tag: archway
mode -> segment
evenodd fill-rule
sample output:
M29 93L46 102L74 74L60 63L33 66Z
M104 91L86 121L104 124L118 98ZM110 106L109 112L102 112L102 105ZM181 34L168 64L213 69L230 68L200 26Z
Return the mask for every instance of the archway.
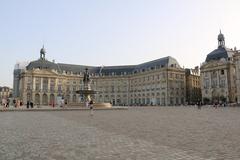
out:
M73 100L72 98L73 103L76 103L76 95L73 95Z
M164 92L162 92L161 99L162 97L161 104L161 105L165 106L166 104L166 98L165 100L166 97Z
M35 94L35 104L40 105L40 95L39 94Z
M27 93L27 101L31 101L31 94L29 93Z
M50 103L51 105L55 104L55 98L54 94L51 94L50 97Z
M43 94L42 104L44 105L48 105L48 98L47 94Z
M65 100L65 104L69 104L70 100L70 95L67 95Z

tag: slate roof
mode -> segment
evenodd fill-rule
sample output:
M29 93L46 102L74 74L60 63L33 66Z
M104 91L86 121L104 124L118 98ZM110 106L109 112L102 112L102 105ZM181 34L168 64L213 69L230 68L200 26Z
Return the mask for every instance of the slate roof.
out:
M171 67L181 68L177 61L176 60L176 59L170 56L166 57L164 57L159 59L144 63L140 64L136 66L135 70L138 70L149 69L157 67L161 68L164 67L169 67L173 66Z
M60 72L61 71L57 64L44 59L38 59L40 60L33 61L29 63L30 64L26 66L27 70L30 70L35 68L36 70L36 68L43 69L52 69L56 70Z
M134 65L128 65L124 66L104 66L100 67L99 72L104 75L110 75L114 74L115 75L130 74L132 73L136 66Z
M166 67L172 67L181 68L177 61L173 57L167 56L169 57L166 57L155 60L137 65L133 65L113 66L94 66L78 65L59 63L55 63L42 59L36 60L38 61L33 61L27 66L27 70L30 70L35 68L44 69L52 69L56 70L61 73L64 72L71 72L74 74L79 74L84 72L86 68L88 68L90 73L94 74L111 75L121 75L132 74L133 72L142 71L150 69Z
M81 65L67 64L61 63L57 63L57 64L59 67L61 71L65 71L69 72L78 73L82 72L82 73L84 72L87 67L89 71L89 72L93 73L94 71L94 73L98 71L98 67L91 66Z
M219 46L221 47L219 47L207 55L206 60L204 61L208 62L214 60L220 60L222 58L228 59L228 58L233 56L234 53L233 50L223 47Z

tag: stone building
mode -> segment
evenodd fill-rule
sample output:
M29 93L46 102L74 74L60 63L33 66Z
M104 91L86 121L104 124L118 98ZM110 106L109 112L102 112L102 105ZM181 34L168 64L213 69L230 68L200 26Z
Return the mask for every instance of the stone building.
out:
M240 54L239 50L237 51L235 47L235 51L236 51L238 52L234 55L234 59L236 67L236 91L237 103L240 104Z
M233 57L237 53L237 49L230 49L225 46L225 40L224 36L221 32L218 36L218 48L212 51L212 52L208 54L204 63L202 63L201 68L201 82L202 98L204 102L209 103L222 103L227 102L231 103L236 102L236 67L235 62Z
M46 105L56 103L58 98L63 97L68 104L73 105L81 102L83 98L76 94L76 90L82 89L83 85L83 75L85 68L88 68L91 76L91 88L99 92L94 97L97 102L110 102L114 105L179 105L185 103L185 90L186 86L185 79L185 71L178 63L175 59L169 56L152 61L137 65L115 66L91 66L77 65L58 63L48 61L45 57L46 52L43 47L40 52L40 57L38 60L30 62L25 69L17 70L14 71L14 96L22 99L24 103L29 100L33 101L35 104Z
M185 69L186 77L186 100L187 104L196 104L200 101L202 100L201 93L200 76L199 68L197 65L195 68L191 69Z

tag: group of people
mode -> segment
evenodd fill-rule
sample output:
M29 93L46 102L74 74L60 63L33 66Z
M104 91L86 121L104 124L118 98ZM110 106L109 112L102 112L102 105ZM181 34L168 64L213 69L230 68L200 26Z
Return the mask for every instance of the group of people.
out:
M29 107L33 108L33 102L31 101L27 101L27 108L31 108Z
M20 100L12 99L6 98L8 99L3 98L5 99L2 99L1 104L2 104L4 108L9 108L10 106L11 105L15 107L15 108L19 107L23 105L23 102Z
M2 99L2 104L5 108L9 108L9 106L10 100L8 99Z

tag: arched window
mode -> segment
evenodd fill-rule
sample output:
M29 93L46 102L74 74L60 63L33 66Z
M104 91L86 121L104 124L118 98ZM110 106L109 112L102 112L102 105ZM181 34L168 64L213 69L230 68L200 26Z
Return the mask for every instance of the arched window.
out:
M44 105L48 105L48 98L47 94L43 94L42 101L43 106Z
M35 94L35 104L39 105L40 103L40 95L39 94Z

